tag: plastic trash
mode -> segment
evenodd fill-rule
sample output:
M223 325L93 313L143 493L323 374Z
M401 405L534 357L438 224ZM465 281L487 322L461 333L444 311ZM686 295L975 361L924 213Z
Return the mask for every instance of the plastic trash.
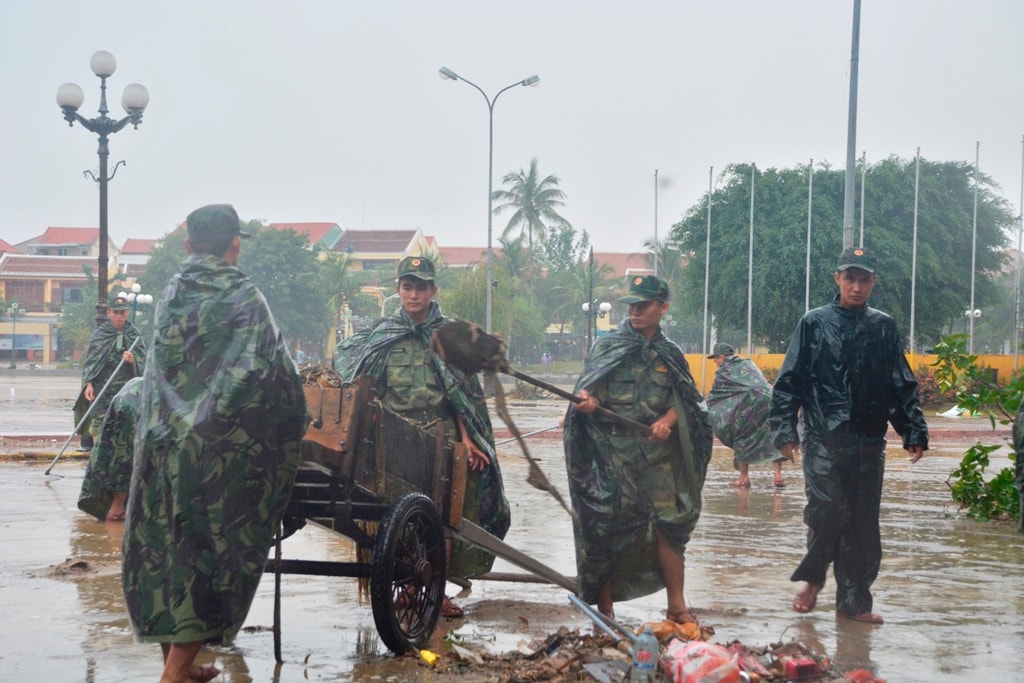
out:
M719 645L702 641L685 642L673 639L666 651L667 668L673 683L741 683L741 671L737 661L736 654Z
M630 676L630 683L654 683L659 680L658 673L658 668L660 657L660 643L649 626L645 626L643 632L639 637L634 645L633 661Z

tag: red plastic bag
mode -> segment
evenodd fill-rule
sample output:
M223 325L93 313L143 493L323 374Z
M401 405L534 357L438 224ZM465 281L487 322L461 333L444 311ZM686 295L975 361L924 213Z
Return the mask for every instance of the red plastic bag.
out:
M702 641L685 642L675 639L667 646L663 659L666 670L674 683L737 683L740 679L740 670L735 653L732 653L722 646Z

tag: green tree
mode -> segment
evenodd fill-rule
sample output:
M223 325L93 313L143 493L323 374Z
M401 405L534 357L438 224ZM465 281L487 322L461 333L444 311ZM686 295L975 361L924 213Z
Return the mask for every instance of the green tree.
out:
M754 193L754 243L752 321L754 338L774 352L783 351L804 308L806 289L808 168L755 170ZM960 317L969 301L971 250L963 246L972 244L973 169L962 162L922 162L918 222L915 328L918 346L937 340L950 321ZM865 197L865 245L879 256L879 282L872 296L872 304L894 316L905 334L909 332L913 228L914 162L891 157L869 168ZM711 200L711 272L708 307L718 332L746 329L750 237L751 165L738 164L727 167ZM835 260L842 247L843 172L826 169L814 172L811 242L810 307L827 303L836 294L833 278ZM1002 264L1007 229L1014 223L1006 201L996 194L990 179L981 174L979 188L975 301L978 308L990 305L998 295L992 281ZM671 237L689 258L680 293L685 313L702 316L707 232L707 197L672 228Z
M565 194L558 186L561 181L557 175L551 175L541 178L538 169L538 160L533 158L527 171L510 172L504 176L502 183L507 188L496 190L492 193L492 199L502 203L492 209L496 214L511 210L513 212L502 234L503 237L510 237L518 230L520 235L527 235L528 250L533 253L535 233L539 242L543 242L549 225L564 224L568 223L557 211L558 207L564 206Z

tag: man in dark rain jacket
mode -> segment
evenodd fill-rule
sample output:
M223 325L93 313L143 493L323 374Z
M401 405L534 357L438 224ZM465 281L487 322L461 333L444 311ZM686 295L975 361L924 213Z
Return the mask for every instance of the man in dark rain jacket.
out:
M451 320L443 315L436 301L435 266L428 257L419 256L403 258L397 269L396 288L403 307L398 312L338 344L334 351L333 366L345 382L366 374L376 379L376 389L389 409L423 426L441 419L450 438L466 446L470 472L462 514L499 538L504 538L510 526L511 516L496 455L493 433L482 388L476 375L466 376L442 360L430 347L432 336L437 329ZM472 577L488 572L495 560L492 554L457 541L454 545L448 575L462 577ZM441 613L448 618L462 617L462 609L445 597Z
M800 445L797 430L798 412L804 423L803 462L807 503L803 517L808 528L806 554L790 580L803 583L793 601L794 610L803 614L814 609L830 563L836 580L836 616L881 625L883 618L872 612L873 601L870 589L878 573L881 557L879 512L885 461L885 435L889 421L900 435L912 463L918 461L928 447L928 428L918 404L917 382L903 354L902 341L892 317L866 304L876 280L874 256L864 248L853 247L843 250L833 277L840 290L833 303L807 312L799 322L774 387L770 419L775 443L784 456L792 457Z
M1019 494L1019 508L1020 512L1018 529L1024 536L1024 400L1022 400L1016 415L1013 428L1013 444L1016 455L1015 470L1016 474L1015 479L1015 485Z
M82 389L73 409L75 424L81 422L91 403L96 402L88 419L79 429L83 451L91 449L112 399L131 378L143 375L146 347L140 331L128 318L129 303L124 292L110 295L107 312L108 320L93 331L83 362ZM120 363L120 368L104 393L100 393Z
M246 618L293 486L306 420L306 404L298 371L261 292L237 266L243 236L236 211L229 205L211 205L194 210L187 218L187 260L163 293L156 313L156 332L143 381L122 556L125 600L134 633L141 642L160 642L164 657L163 683L203 683L219 675L212 665L197 666L195 658L204 643L230 643Z
M582 401L568 409L563 432L569 485L574 511L574 529L580 598L612 617L614 602L632 599L667 589L667 618L678 623L695 622L684 596L684 551L701 513L701 493L711 452L712 432L702 397L696 387L681 349L663 335L659 322L668 309L668 284L651 275L632 279L628 294L618 300L629 305L628 316L618 328L599 337L588 355L575 391ZM652 427L650 437L594 413L599 406Z

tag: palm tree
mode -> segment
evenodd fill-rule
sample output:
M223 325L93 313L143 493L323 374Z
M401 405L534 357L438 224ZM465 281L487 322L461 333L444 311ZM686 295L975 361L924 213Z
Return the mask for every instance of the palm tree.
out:
M556 207L564 206L565 195L558 187L560 180L557 175L549 175L540 180L537 166L538 162L535 157L531 161L528 173L522 170L517 173L507 173L502 181L506 189L495 190L492 194L492 199L502 203L493 209L495 214L510 209L514 211L501 235L508 238L517 228L521 235L525 233L528 239L528 249L532 255L534 232L542 242L547 232L547 223L568 225L567 221L557 213Z

